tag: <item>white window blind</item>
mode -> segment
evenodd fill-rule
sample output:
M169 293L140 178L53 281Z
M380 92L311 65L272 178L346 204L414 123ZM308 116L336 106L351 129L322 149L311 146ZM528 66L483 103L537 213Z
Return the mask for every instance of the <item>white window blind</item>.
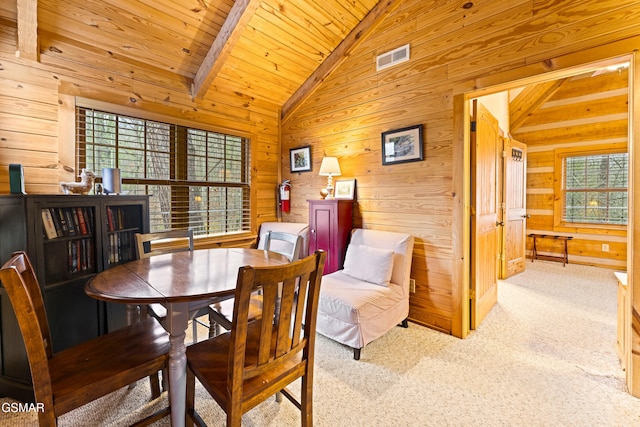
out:
M216 235L242 232L250 230L250 157L249 152L250 142L247 138L117 114L81 107L77 107L76 115L77 167L94 171L99 179L103 168L121 168L123 192L131 194L150 194L151 232L192 227L195 235Z

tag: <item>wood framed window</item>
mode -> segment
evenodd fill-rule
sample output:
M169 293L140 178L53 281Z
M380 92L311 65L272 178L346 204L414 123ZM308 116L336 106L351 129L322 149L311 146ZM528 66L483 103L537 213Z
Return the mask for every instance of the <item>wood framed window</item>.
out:
M122 177L122 190L131 194L151 194L149 209L151 232L192 227L195 235L222 235L249 231L251 218L250 211L250 140L244 137L141 118L84 107L76 107L76 125L77 163L78 169L87 168L100 176L102 168L120 168Z
M555 172L554 229L563 231L626 230L628 219L628 159L627 144L611 144L599 146L559 149L555 149Z

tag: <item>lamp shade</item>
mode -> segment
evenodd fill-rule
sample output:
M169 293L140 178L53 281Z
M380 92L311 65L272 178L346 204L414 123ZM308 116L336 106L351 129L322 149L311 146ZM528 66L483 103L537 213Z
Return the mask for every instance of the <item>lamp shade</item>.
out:
M322 161L319 173L320 176L340 176L341 172L338 160L336 157L324 157Z

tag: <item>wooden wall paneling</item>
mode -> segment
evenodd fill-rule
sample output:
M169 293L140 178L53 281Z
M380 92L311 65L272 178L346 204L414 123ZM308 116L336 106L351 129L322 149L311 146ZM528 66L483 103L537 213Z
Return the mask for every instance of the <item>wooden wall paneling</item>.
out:
M516 138L531 145L528 161L528 184L527 211L533 216L528 222L528 229L536 233L557 234L554 224L554 194L555 190L554 173L556 167L554 150L560 148L579 147L586 144L607 146L627 140L628 88L628 74L626 70L621 71L589 73L564 80L562 85L540 108L526 117L521 128L515 131ZM594 240L587 237L583 231L559 234L574 236L568 247L571 262L594 265L625 270L626 264L626 236L618 242L620 232L614 232L592 229L592 233L599 233L600 237ZM537 248L543 253L559 253L563 251L563 245L543 238ZM564 128L563 136L549 137L550 132ZM609 252L602 251L602 242L610 245ZM530 238L527 246L533 245Z
M518 130L527 117L532 114L542 106L558 89L564 83L564 79L559 79L527 86L518 95L515 99L509 103L509 126L510 132L514 132Z
M9 138L0 147L6 151L33 135L34 144L56 146L55 126L39 128L58 98L57 81L62 95L83 96L143 111L256 135L254 150L256 216L258 221L275 219L275 191L279 170L273 169L274 159L282 161L282 178L292 178L292 212L282 220L308 221L307 198L316 198L327 180L316 175L323 155L337 155L343 164L343 177L357 178L356 225L409 232L417 237L412 275L417 281L417 292L411 295L411 319L459 336L465 321L458 310L464 301L465 255L457 243L464 241L465 183L458 182L463 173L465 137L454 124L463 121L461 93L482 88L508 77L512 80L628 52L640 46L636 21L640 6L632 0L537 1L478 0L467 10L456 2L404 0L298 107L279 127L279 108L288 95L280 89L304 78L306 68L321 61L344 26L361 19L376 1L344 2L333 0L317 5L266 2L242 46L201 101L191 101L187 88L207 41L223 23L224 15L201 7L195 0L154 2L145 0L136 5L136 12L160 18L145 36L119 37L109 21L94 14L78 0L72 1L68 18L52 12L43 2L41 64L15 60L15 28L0 25L0 62L17 75L11 95L0 95L0 114L14 114L15 98L25 101L24 113L36 118L26 128L2 130ZM589 128L576 123L567 131L529 128L523 135L531 139L529 157L532 181L541 184L527 197L533 204L529 228L551 230L553 220L548 203L550 157L554 147L575 144L586 131L594 131L594 142L625 137L626 120L606 119ZM382 167L380 132L418 123L425 125L425 161ZM376 73L375 56L406 43L411 43L411 61ZM624 243L604 234L601 239L581 236L575 239L584 259L596 258L587 252L608 240L613 261L618 261ZM312 145L313 171L293 174L289 171L289 148ZM125 0L114 0L107 17L124 20L126 28L142 28L128 13ZM40 165L31 169L27 184L44 192L44 178L57 171ZM304 12L311 13L309 28L328 22L315 33L295 38L288 32L303 26L297 18ZM619 100L608 104L603 100L598 109L612 117ZM160 41L149 41L146 37L164 37L172 42L169 50ZM172 33L181 20L188 26L183 34ZM211 28L188 39L198 25ZM271 67L280 67L274 79L265 76ZM0 192L7 188L0 171ZM234 2L226 0L220 4L230 9ZM582 121L595 113L583 111ZM160 49L156 55L144 47ZM84 42L71 41L79 34ZM102 38L112 34L111 42Z
M170 0L166 1L148 0L139 0L139 2L159 11L164 15L174 17L190 26L201 28L213 38L218 32L225 21L228 11L233 5L233 0L217 0L216 4L221 6L220 8L216 7L203 7L203 3L198 0ZM126 10L128 6L127 0L122 0L122 8Z
M635 16L640 11L633 0L625 0L613 6L612 1L602 2L591 0L585 2L559 3L554 6L547 5L537 13L535 18L518 27L506 28L494 34L494 39L501 42L487 48L485 40L481 40L465 45L465 49L453 51L443 59L449 62L449 72L459 78L472 78L477 75L524 66L530 63L541 62L548 59L584 49L595 45L613 42L623 38L636 36L639 31L634 24L639 21ZM539 31L543 26L548 31L555 28L563 31L554 33L558 36L547 39L545 31ZM620 22L613 27L611 22Z
M227 64L227 60L241 38L259 6L258 0L241 0L235 2L229 12L220 30L208 48L203 60L198 65L198 69L193 79L193 83L191 93L194 98L201 99L208 90L222 68Z
M0 56L0 126L4 141L0 143L0 164L10 161L25 163L26 190L30 193L58 193L61 177L66 176L75 181L74 137L64 136L57 116L75 96L96 100L94 105L115 104L133 114L137 113L155 120L172 117L184 124L200 123L207 128L253 135L254 151L254 217L266 221L275 220L275 188L278 173L276 163L272 161L280 156L280 149L278 140L279 118L278 106L263 99L243 95L237 87L222 87L213 100L207 99L197 103L190 99L187 89L187 79L157 67L151 67L141 62L43 31L45 43L41 64L35 64L13 59L13 49ZM0 167L0 192L8 193L8 173ZM0 32L2 43L6 43L5 35L10 32ZM25 142L37 153L24 150ZM78 62L78 58L84 58L85 62Z
M129 8L135 7L128 2L121 4L123 8L74 0L52 0L41 4L39 9L40 25L43 30L57 33L72 38L79 37L84 40L91 40L94 45L130 58L141 59L149 63L154 63L166 70L170 70L182 75L193 77L197 71L197 64L187 59L192 55L202 59L207 53L211 40L205 42L197 40L200 33L183 22L177 21L170 23L174 18L168 15L163 16L166 25L160 26L153 20L142 17L149 14L137 15L129 13ZM61 10L73 11L73 14L60 14ZM91 22L95 25L78 25L84 22ZM147 6L137 3L141 7L151 11ZM176 27L181 28L179 32L172 29ZM189 32L195 40L188 37Z
M546 129L542 131L533 130L529 132L525 128L521 128L521 132L517 133L519 139L526 140L528 145L543 145L550 141L559 144L580 141L586 142L603 140L608 138L627 134L628 123L626 119L620 119L611 121L582 124L560 128Z
M0 3L0 17L11 21L16 22L17 20L17 1L8 1Z
M108 51L94 46L87 42L81 42L44 30L40 30L40 39L42 52L40 62L58 69L65 69L67 75L75 75L86 78L91 77L91 70L105 76L111 85L117 85L117 79L124 80L134 78L136 82L143 82L159 88L164 88L177 91L176 96L188 100L187 104L192 101L188 93L190 85L190 79L159 67L146 64L140 60L126 57L120 54ZM79 57L84 58L83 62L77 61Z
M554 194L551 188L549 193L530 194L532 193L527 194L527 198L526 205L528 210L532 210L537 211L544 210L553 211L553 206Z
M544 66L532 65L529 58L553 48L568 53L597 45L596 39L580 40L573 34L596 35L585 27L593 24L599 28L598 40L612 41L619 26L605 28L605 20L633 15L637 8L628 1L614 4L589 0L586 4L568 3L534 3L525 1L477 3L469 10L461 10L460 5L431 2L405 1L352 53L292 115L282 122L284 175L293 179L294 189L304 192L304 197L315 197L324 180L315 173L288 174L288 149L311 143L315 165L324 155L338 155L344 172L358 179L358 214L364 227L397 228L410 229L417 237L416 244L425 247L443 237L435 229L442 226L437 220L441 210L444 218L454 212L453 199L457 209L464 209L456 192L451 191L455 175L450 161L444 159L454 155L452 127L453 94L490 80L489 73L511 70L515 79L522 73L539 73L545 71ZM425 144L427 156L422 165L393 165L394 171L380 165L379 132L413 122L423 122L426 130ZM535 207L529 226L545 229L553 226L552 210L553 162L545 153L530 153L530 167L540 169L529 176L530 181L547 193L530 195ZM541 145L553 137L556 145L572 144L580 134L594 130L593 141L600 141L612 132L618 134L624 131L626 124L624 120L596 124L591 130L582 126L563 132L555 129L531 142ZM375 55L407 42L411 42L411 61L376 74ZM451 238L445 237L446 243L433 245L436 249L415 255L413 275L424 281L436 251L452 254ZM586 121L595 116L620 114L618 100L603 101L594 108L599 112L585 111L581 118ZM399 190L390 175L397 175L407 179L403 192L410 201L405 204L393 194ZM412 301L412 317L423 319L429 317L431 308L415 309ZM294 203L290 219L304 219L303 207ZM563 33L557 43L544 39L548 32L561 29ZM439 195L424 189L430 187L450 189ZM428 199L434 200L444 207L430 211ZM621 24L623 38L632 24ZM449 304L462 296L449 293ZM459 232L445 227L445 235ZM418 302L425 294L411 296ZM450 278L446 286L453 286ZM439 150L443 158L436 157Z
M548 101L551 104L564 100L577 101L584 99L592 99L597 98L597 93L607 97L614 95L613 90L617 94L625 93L628 87L629 72L627 68L623 68L613 72L591 72L570 78L566 85L561 86Z

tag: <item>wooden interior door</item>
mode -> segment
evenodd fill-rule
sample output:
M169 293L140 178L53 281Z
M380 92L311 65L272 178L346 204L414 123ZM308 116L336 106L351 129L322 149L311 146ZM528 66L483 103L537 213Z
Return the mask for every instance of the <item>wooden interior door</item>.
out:
M503 182L504 205L504 243L502 269L500 278L506 278L525 271L526 261L525 256L526 246L526 174L527 148L525 144L506 137L504 141L505 161L505 170Z
M500 213L499 206L500 201L499 192L499 184L502 172L499 165L502 148L502 140L497 119L485 108L475 100L473 106L473 119L475 124L472 128L471 137L471 195L472 199L471 220L471 278L470 301L470 328L475 330L497 302L497 283L500 253L499 217Z

